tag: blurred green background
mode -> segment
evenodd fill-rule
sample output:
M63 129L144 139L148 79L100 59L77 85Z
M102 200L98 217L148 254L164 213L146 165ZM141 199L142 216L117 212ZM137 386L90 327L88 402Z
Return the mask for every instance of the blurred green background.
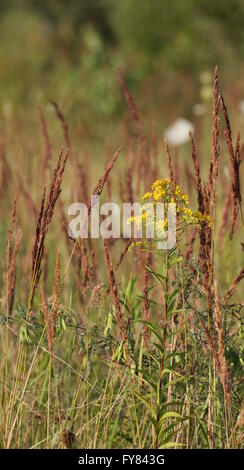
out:
M125 107L116 72L118 64L123 70L131 90L148 114L153 111L155 117L165 109L173 116L182 112L187 116L194 103L209 99L209 76L213 73L214 64L218 64L222 83L229 84L230 91L238 99L244 98L244 86L242 82L244 51L244 0L41 0L0 0L0 105L2 113L10 113L30 104L47 103L49 98L56 99L65 110L66 114L78 117L85 126L106 124L107 119L119 120Z

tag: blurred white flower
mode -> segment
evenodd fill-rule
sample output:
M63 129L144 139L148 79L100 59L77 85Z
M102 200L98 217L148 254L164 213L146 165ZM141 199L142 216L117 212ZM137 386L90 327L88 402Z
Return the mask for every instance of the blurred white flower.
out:
M192 111L194 115L199 116L201 116L205 114L206 110L206 105L203 103L199 103L195 104L192 108Z
M200 96L203 101L208 102L212 99L212 74L207 69L200 74L200 84L201 82L200 91Z
M244 100L241 100L238 105L239 109L242 114L244 114Z
M189 141L189 132L194 132L194 125L190 122L185 119L181 118L179 118L168 128L166 130L164 134L169 144L175 145L179 145L185 143Z
M229 180L230 178L230 174L228 165L225 165L223 170L224 176L227 177L225 178Z
M209 85L205 85L200 88L200 96L203 101L207 102L211 100L212 98L212 87Z

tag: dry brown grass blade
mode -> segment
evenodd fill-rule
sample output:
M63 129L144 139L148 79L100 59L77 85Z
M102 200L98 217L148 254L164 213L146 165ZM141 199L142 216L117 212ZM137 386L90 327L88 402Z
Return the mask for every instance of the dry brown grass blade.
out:
M219 134L219 111L218 113L220 100L219 95L218 74L217 65L215 68L214 78L213 97L213 115L212 138L212 145L210 165L209 173L208 178L208 187L212 202L213 207L215 206L216 198L216 182L218 174L218 170L220 151L218 140Z
M83 249L77 240L73 240L74 244L74 248L71 254L70 261L73 257L73 253L77 253L78 265L78 271L76 277L76 279L79 289L82 293L84 298L86 298L86 287L88 283L92 277L95 271L94 256L94 252L90 268L88 265L86 253L86 248L83 240L83 243L82 241ZM123 147L122 146L114 153L113 157L106 167L104 174L100 178L97 183L92 192L92 196L100 196L109 177L110 173L114 166ZM63 208L61 203L61 213L63 224L62 224L64 231L67 227L67 222L64 213ZM88 205L87 216L89 219L94 202L90 200ZM81 265L83 269L83 278L81 282L80 275L80 269ZM83 228L87 222L86 218L83 223ZM68 245L68 239L66 235L66 241Z
M198 204L198 208L201 213L205 213L204 202L204 198L202 184L200 172L200 166L198 157L193 137L192 133L190 132L189 134L191 146L191 153L194 166L195 174L195 183L197 192Z
M224 296L224 300L225 302L229 300L235 292L237 287L240 282L244 277L244 268L242 268L239 273L234 280L232 284Z
M93 197L94 196L100 196L102 192L110 173L114 166L123 147L122 145L115 153L112 159L111 160L107 165L104 173L100 178L97 184L94 188L92 192ZM88 217L90 216L92 207L92 203L91 200L88 206ZM88 220L84 220L84 226L87 221Z
M55 318L57 317L59 309L60 303L61 294L60 275L60 250L58 249L57 253L54 278L53 298L53 304L52 313Z
M102 192L105 184L108 178L111 171L114 166L121 151L123 147L124 146L120 146L118 150L115 153L112 159L107 165L104 173L93 190L91 194L96 195L100 196L100 195Z
M64 115L60 109L58 104L54 100L50 100L50 102L53 106L57 117L61 124L63 130L64 138L67 148L71 149L71 143L69 135L69 128L65 118Z
M131 202L131 204L134 200L133 191L133 173L134 157L134 153L132 149L133 148L129 148L129 155L128 166L126 172L125 179L127 191L127 202Z
M230 410L231 404L231 400L230 381L229 372L226 360L225 353L224 342L223 331L222 316L222 312L217 285L215 281L215 305L214 309L215 315L215 325L217 333L218 349L219 358L221 370L220 368L220 380L221 380L224 392L224 393Z
M44 158L43 159L42 168L43 180L45 183L46 179L47 171L48 170L51 158L51 145L49 137L47 125L45 117L42 110L40 106L38 106L38 110L41 124L41 128L44 142L45 146Z
M127 337L126 332L124 315L121 308L120 299L117 282L116 281L112 264L110 259L109 248L107 241L103 239L104 254L105 262L107 270L107 274L110 292L113 302L117 324L118 329L118 333L122 341L126 341Z
M118 66L118 73L120 81L124 94L126 100L131 114L132 119L138 127L139 131L141 131L141 123L140 116L139 116L135 102L131 94L127 85L123 74L120 68Z
M164 145L165 151L167 158L168 172L170 177L171 183L175 185L174 173L173 170L171 154L170 153L168 143L166 138L164 138Z
M96 295L98 294L101 289L102 289L103 285L102 283L99 283L93 287L89 301L86 305L86 318L88 321L89 314L89 310L94 303Z
M133 238L132 238L128 240L123 250L122 251L120 256L115 266L114 271L116 273L122 263L124 258L125 258L126 254L128 251L130 247L134 240Z
M197 236L197 230L196 226L193 230L189 240L187 249L185 253L185 258L187 261L191 260L193 253L193 246Z
M222 214L222 219L221 224L219 230L218 245L221 251L223 247L223 239L224 235L227 231L228 224L229 220L229 216L231 205L231 188L230 186L226 193L225 203L224 206Z
M208 344L213 356L216 366L219 375L221 375L221 366L217 351L216 346L215 348L214 340L211 333L204 323L200 317L199 316L199 320L205 332Z
M225 136L229 152L229 156L231 172L231 180L232 190L231 195L232 211L231 222L230 235L230 239L233 239L235 225L240 207L241 210L241 201L242 203L240 184L240 172L239 174L241 160L240 143L240 134L238 133L236 141L235 150L234 148L232 138L232 133L228 114L224 99L222 95L220 95L220 99L222 111L225 121L226 127L225 132Z
M13 239L13 235L16 223L16 197L12 206L11 217L11 221L8 233L7 234L6 259L6 267L4 272L3 277L6 287L5 299L4 302L7 316L11 316L12 314L14 303L15 294L16 278L16 260L17 254L19 249L22 236L22 229L18 228L14 243L12 248Z
M41 295L42 301L42 309L46 327L46 331L50 355L53 357L53 353L56 331L56 322L59 314L60 304L61 289L60 282L60 252L58 248L57 254L55 270L54 278L53 297L53 302L52 309L49 308L44 291L43 283L41 281L40 288Z
M43 314L46 327L47 336L48 342L49 351L51 354L52 348L51 334L50 321L50 316L48 304L45 296L44 289L42 284L41 282L40 289L42 301L42 312Z
M49 192L46 198L46 187L44 187L42 196L40 209L36 225L36 232L34 245L32 255L32 273L31 290L30 303L31 305L34 295L34 294L39 282L42 268L41 267L43 255L45 239L53 216L55 205L61 191L61 185L67 160L68 156L68 150L63 159L62 158L63 151L61 149L51 182Z
M212 317L212 312L213 294L212 290L213 268L213 262L211 254L212 230L205 222L201 223L199 238L200 238L199 257L199 261L201 265L204 277L204 284L207 300L208 310L210 318ZM197 192L198 206L199 211L203 214L209 214L210 197L207 184L202 184L200 173L200 167L195 145L193 138L192 133L190 133L190 139L192 154L192 158L194 166L195 174L195 184Z

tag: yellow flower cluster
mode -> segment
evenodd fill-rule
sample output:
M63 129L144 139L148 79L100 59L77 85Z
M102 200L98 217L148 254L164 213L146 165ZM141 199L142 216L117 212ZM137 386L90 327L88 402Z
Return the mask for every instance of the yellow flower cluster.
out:
M211 227L212 223L212 221L209 215L202 214L201 212L193 212L191 209L187 208L183 208L182 212L184 213L183 218L187 223L188 224L200 225L202 221L203 222L204 222Z
M144 200L150 198L154 197L153 196L153 192L146 192L142 198Z
M181 189L178 185L173 183L169 178L165 178L156 180L151 186L152 192L145 193L142 199L147 199L151 198L155 201L161 201L167 203L176 203L176 210L178 215L181 220L187 223L187 225L195 225L200 226L204 221L210 228L212 224L212 221L209 215L203 214L200 212L194 212L189 208L185 206L189 206L189 201L188 197ZM162 224L162 228L167 229L168 222L166 219L166 223ZM144 219L141 218L139 222L140 223L145 220L147 215L146 214ZM161 223L161 221L158 221L157 224Z
M157 220L155 223L157 231L158 234L161 231L163 234L166 229L167 231L168 226L168 219L166 218L163 220Z
M183 192L179 187L179 186L176 185L175 190L175 194L176 198L180 199L182 201L187 205L189 204L189 200L187 195L184 193Z
M148 215L148 211L143 208L143 212L140 212L142 213L136 216L132 216L128 219L128 223L135 222L137 226L141 224L144 220L145 221Z
M152 234L154 234L150 241L145 240L133 243L130 247L130 250L137 246L146 247L153 244L158 241L167 239L167 233L171 210L176 211L177 219L177 233L181 234L187 226L194 225L200 228L203 223L211 227L212 221L209 215L197 211L193 211L188 207L189 203L188 196L183 192L179 186L170 180L170 178L157 179L151 186L151 191L144 194L142 200L152 199L151 203L145 203L141 209L139 214L131 217L128 221L128 223L135 222L137 227L142 225L143 229L153 228ZM160 214L154 211L157 202L161 202L165 204L164 209L164 217L162 219ZM174 203L176 207L171 208L170 203Z
M142 240L143 241L138 241L131 243L131 244L128 251L130 252L136 247L140 247L144 248L142 247L146 248L147 246L146 242Z
M147 225L148 227L152 226L157 230L157 234L161 233L163 236L168 227L168 220L166 216L163 220L157 220L153 209L151 205L150 204L148 208L147 209L146 204L141 210L140 214L136 216L132 216L128 219L128 223L130 223L135 222L137 226L138 229L142 223L146 221L147 221Z
M182 191L178 185L173 185L169 177L163 179L159 179L154 182L151 188L152 192L145 193L142 199L153 198L155 202L163 199L163 201L169 203L169 202L174 203L183 203L187 205L189 204L188 196Z

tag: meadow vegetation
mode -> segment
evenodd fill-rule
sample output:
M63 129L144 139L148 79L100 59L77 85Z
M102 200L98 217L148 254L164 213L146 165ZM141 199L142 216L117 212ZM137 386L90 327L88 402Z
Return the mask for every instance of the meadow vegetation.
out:
M243 147L238 130L233 136L227 108L219 83L217 67L213 79L212 109L208 108L206 115L198 118L195 135L189 134L189 143L181 147L171 147L163 137L160 123L147 125L149 120L137 107L120 69L117 82L128 106L126 118L111 139L93 143L92 136L85 136L78 124L72 126L56 101L28 116L4 113L0 133L1 194L0 203L1 225L0 384L0 445L4 448L239 448L243 446L244 403L243 398L244 333L243 316L243 221L241 187ZM99 194L104 201L133 202L142 198L146 191L146 199L154 201L176 202L178 210L177 244L169 250L158 250L153 241L128 239L71 239L68 234L68 205L75 201L86 202L90 214L90 194Z

